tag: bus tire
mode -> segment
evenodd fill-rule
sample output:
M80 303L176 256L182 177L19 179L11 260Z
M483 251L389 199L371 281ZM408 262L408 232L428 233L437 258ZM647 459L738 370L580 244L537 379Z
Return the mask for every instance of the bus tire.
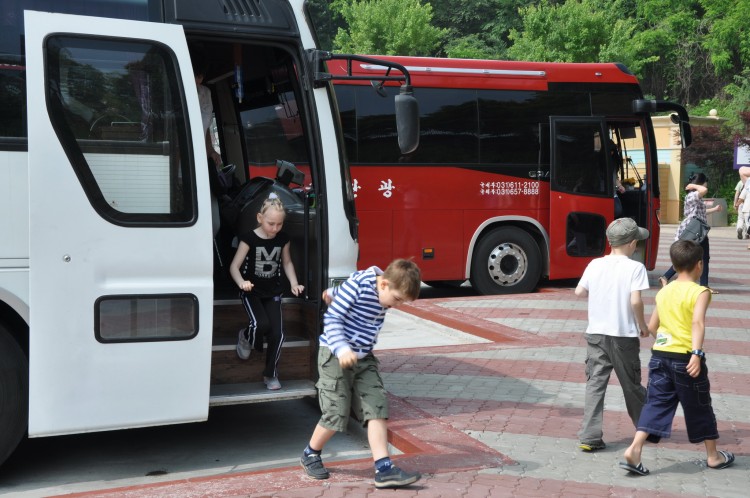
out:
M0 323L0 465L10 456L26 433L28 420L28 391L29 387L28 376L29 372L27 356L4 326Z
M476 291L483 295L526 293L533 291L537 286L542 272L541 253L537 243L529 233L517 227L500 227L492 230L481 238L476 248L472 259L471 274L471 284Z

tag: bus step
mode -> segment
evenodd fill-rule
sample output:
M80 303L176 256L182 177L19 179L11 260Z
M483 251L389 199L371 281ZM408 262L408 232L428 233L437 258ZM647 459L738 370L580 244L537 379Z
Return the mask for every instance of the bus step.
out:
M260 353L253 351L249 360L242 360L236 354L236 344L213 347L211 364L211 385L229 385L245 383L250 380L261 380L266 360L266 352ZM317 351L311 348L308 342L302 341L298 342L286 342L282 349L278 366L281 379L286 379L290 381L301 380L308 380L314 378L313 371L316 364L314 356Z
M282 389L275 391L268 390L262 382L252 383L212 385L210 391L209 406L221 406L239 404L244 404L283 400L317 396L315 385L311 380L295 380L285 381L281 378Z
M236 351L237 340L236 333L234 337L228 337L214 338L212 349L213 352L224 351ZM310 347L310 341L299 337L292 337L286 339L282 345L282 349L287 348L291 348ZM264 343L264 352L267 348L267 343ZM254 350L252 354L257 354Z

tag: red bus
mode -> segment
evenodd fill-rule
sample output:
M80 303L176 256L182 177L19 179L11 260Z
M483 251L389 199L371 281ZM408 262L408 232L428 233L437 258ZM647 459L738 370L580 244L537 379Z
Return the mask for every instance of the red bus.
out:
M367 76L383 76L387 68L371 64L354 64L350 71L364 80L334 81L359 221L359 268L386 264L395 257L412 257L420 264L425 282L432 285L469 281L481 295L531 292L542 279L578 278L589 261L606 253L605 227L614 219L617 202L622 209L620 216L632 217L652 234L635 255L651 270L655 266L660 228L657 152L650 112L674 111L673 120L681 125L683 147L692 139L686 109L670 102L645 100L636 77L619 63L572 64L380 56L409 69L420 113L419 149L406 155L399 152L392 97L399 87L367 82ZM634 184L616 198L616 180L635 178ZM332 74L346 74L346 64L333 62L328 69Z

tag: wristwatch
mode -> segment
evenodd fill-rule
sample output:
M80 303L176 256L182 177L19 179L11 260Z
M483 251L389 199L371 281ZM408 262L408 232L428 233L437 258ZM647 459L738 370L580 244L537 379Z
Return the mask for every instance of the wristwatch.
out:
M705 354L703 350L699 349L694 349L696 350L692 350L691 353L692 355L696 355L702 358L705 357Z

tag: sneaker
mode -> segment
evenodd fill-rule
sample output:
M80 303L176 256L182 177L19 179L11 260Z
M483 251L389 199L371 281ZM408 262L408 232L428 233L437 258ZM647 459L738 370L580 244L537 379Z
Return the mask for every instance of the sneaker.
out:
M329 479L329 473L324 466L320 454L312 454L305 457L304 452L300 460L301 465L308 476L314 479Z
M744 234L743 233L744 231L742 227L738 227L737 230L737 238L741 240L744 238Z
M589 452L605 449L607 445L601 441L596 442L580 442L579 447L582 451Z
M421 474L417 472L407 472L394 465L389 470L381 472L376 472L375 477L375 488L391 488L407 486L417 481L421 478Z
M244 333L246 329L241 329L239 332L238 340L236 348L237 354L240 359L245 360L249 359L251 352L251 347L249 342Z
M279 390L281 389L281 385L277 377L271 377L273 378L265 377L264 378L264 383L269 390Z

